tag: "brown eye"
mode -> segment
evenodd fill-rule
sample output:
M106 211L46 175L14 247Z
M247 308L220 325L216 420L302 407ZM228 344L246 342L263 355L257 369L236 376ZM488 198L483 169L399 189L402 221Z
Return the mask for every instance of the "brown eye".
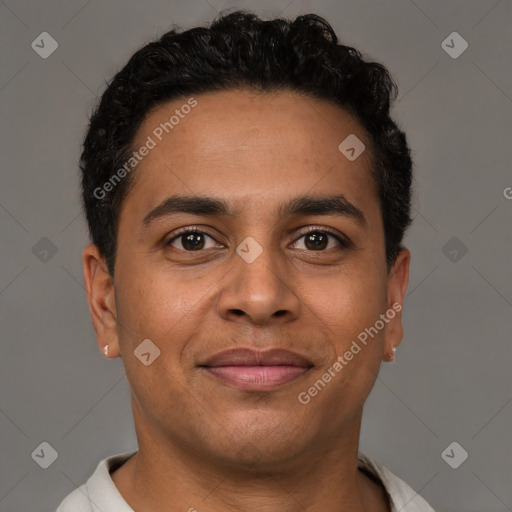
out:
M318 251L322 252L333 247L328 247L330 240L334 240L337 244L338 248L349 248L349 243L339 236L328 231L318 229L314 229L305 233L300 237L297 240L294 245L298 243L299 240L304 239L304 245L306 250L313 251Z
M189 252L199 251L204 249L208 238L214 241L214 239L206 233L195 229L188 229L177 234L166 243L165 246L172 246L177 249Z
M305 244L308 249L316 250L325 249L328 244L328 236L324 233L316 232L308 233L305 237Z

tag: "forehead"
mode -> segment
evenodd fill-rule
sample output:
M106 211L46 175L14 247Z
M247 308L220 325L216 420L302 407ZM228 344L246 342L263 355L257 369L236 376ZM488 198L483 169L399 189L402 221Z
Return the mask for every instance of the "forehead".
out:
M154 147L141 159L133 176L133 183L127 199L143 210L148 210L171 194L206 195L228 198L237 206L242 207L253 202L282 202L283 198L312 193L316 195L339 193L350 196L351 202L377 202L375 185L371 176L372 158L368 136L357 119L345 110L330 102L286 91L260 93L242 90L209 93L181 98L159 105L149 112L140 127L133 143L134 151L146 145ZM352 160L347 157L345 139L358 151L366 147L357 158Z

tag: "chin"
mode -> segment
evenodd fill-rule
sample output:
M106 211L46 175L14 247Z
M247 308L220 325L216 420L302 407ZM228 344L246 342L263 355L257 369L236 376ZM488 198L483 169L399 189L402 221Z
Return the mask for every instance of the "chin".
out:
M282 418L277 417L274 421L264 424L260 421L251 424L238 427L228 435L226 430L222 429L225 441L215 444L215 450L224 444L224 449L220 455L224 460L227 466L232 466L234 470L265 474L275 474L278 470L289 468L295 458L300 455L303 450L301 447L308 445L308 441L304 435L304 429L290 423L290 416L287 423Z

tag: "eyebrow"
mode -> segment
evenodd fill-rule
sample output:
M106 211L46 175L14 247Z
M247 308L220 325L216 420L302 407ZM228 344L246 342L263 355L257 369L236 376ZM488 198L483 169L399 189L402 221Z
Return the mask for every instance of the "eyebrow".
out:
M362 211L339 193L338 195L325 197L299 196L279 205L277 211L279 220L293 216L318 215L337 215L351 219L363 227L367 227L367 221ZM238 212L230 207L225 200L206 196L186 196L174 195L167 198L144 217L143 224L146 228L156 221L160 219L183 213L205 216L223 216L234 217Z

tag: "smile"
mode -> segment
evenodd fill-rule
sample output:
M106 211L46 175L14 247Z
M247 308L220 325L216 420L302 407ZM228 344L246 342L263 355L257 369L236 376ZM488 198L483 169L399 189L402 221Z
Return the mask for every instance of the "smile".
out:
M227 350L215 355L200 366L207 373L220 380L244 390L254 391L271 390L297 379L307 373L314 366L310 361L296 353L282 349L274 349L263 352L240 348Z
M307 373L311 367L287 366L276 365L274 366L230 366L204 367L205 371L214 376L241 389L254 391L265 390L270 390L292 381Z

